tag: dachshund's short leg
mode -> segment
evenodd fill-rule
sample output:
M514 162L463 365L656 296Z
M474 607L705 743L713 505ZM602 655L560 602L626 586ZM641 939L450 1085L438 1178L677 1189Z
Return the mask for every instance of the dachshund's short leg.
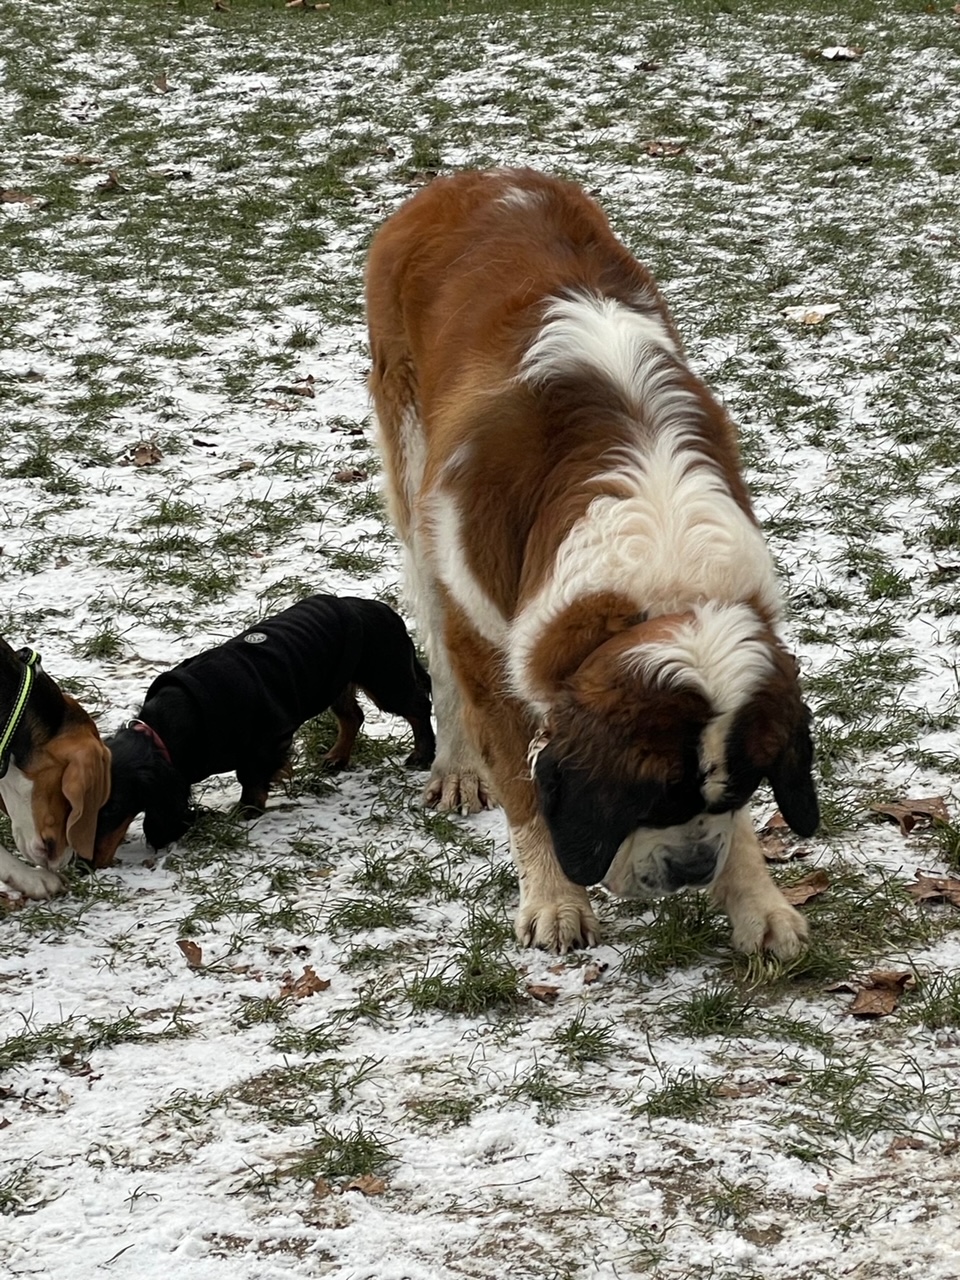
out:
M322 758L331 771L340 771L348 765L355 741L364 720L364 714L356 698L356 686L351 684L346 686L330 707L337 721L338 733L335 743Z
M380 710L403 717L409 723L414 739L414 749L404 762L407 767L426 770L432 765L437 747L431 720L430 677L415 657L410 645L409 656L404 655L404 661L387 667L383 673L378 672L376 678L366 681L360 686Z
M236 770L236 776L241 785L240 812L244 817L255 818L264 812L271 784L291 773L290 750L292 739L288 737L273 745L271 749L246 762Z

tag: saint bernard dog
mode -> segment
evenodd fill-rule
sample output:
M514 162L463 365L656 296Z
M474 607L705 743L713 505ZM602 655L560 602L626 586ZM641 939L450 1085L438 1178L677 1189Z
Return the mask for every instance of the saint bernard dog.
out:
M790 958L805 944L806 923L770 880L747 803L766 778L789 826L806 837L818 826L809 713L800 696L796 663L778 637L779 596L775 573L740 471L735 431L724 410L686 364L676 329L652 277L615 238L600 208L576 186L526 169L502 169L437 179L405 203L380 229L370 249L366 286L375 403L392 517L406 548L409 586L428 648L438 724L438 753L424 802L469 813L497 799L505 809L522 892L516 929L520 942L560 950L595 942L598 926L585 887L604 881L614 893L652 897L707 885L732 920L734 947Z

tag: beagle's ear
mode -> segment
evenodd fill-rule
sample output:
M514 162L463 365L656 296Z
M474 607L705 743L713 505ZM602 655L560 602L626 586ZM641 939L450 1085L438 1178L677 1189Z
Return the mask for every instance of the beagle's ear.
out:
M98 738L86 738L78 742L71 750L67 765L62 776L61 788L70 808L66 831L67 842L77 855L88 861L93 861L98 811L110 795L110 753Z

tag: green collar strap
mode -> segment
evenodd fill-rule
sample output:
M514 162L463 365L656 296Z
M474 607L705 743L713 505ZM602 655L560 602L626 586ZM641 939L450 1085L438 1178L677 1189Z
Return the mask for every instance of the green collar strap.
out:
M0 779L5 776L9 763L12 741L22 718L34 684L36 671L40 664L40 654L32 649L26 648L18 651L17 656L25 666L13 704L0 735Z

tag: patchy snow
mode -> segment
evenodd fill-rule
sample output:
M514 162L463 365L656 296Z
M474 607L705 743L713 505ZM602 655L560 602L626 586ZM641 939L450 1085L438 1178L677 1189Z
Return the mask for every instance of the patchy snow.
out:
M825 798L855 815L807 844L807 861L841 880L862 870L866 909L888 904L890 940L865 940L861 967L905 966L956 986L960 941L943 906L923 913L890 889L921 866L944 872L937 846L863 818L864 803L886 792L954 795L958 740L956 468L960 278L950 157L960 80L956 34L943 14L825 23L812 15L641 18L632 12L416 17L404 9L307 27L307 15L256 7L229 15L131 5L104 18L94 0L56 13L23 10L8 37L13 71L0 96L0 187L37 192L36 204L0 204L1 633L37 645L50 672L72 680L107 732L131 714L155 673L312 589L397 598L400 556L377 508L360 295L363 249L376 225L432 170L477 163L532 164L578 178L603 201L618 232L657 272L692 357L742 424L747 471L791 602L791 626L820 725ZM694 900L650 911L597 894L606 941L566 964L503 941L514 894L500 815L447 822L422 813L394 742L314 794L277 794L258 823L153 855L134 830L115 866L46 905L0 897L0 1142L0 1274L86 1280L95 1275L231 1280L333 1275L348 1279L625 1280L629 1277L956 1277L960 1035L955 1013L931 1029L911 1009L879 1026L849 1019L844 997L809 979L763 994ZM420 982L456 973L462 943L487 932L493 961L557 992L555 1001L461 1015L414 999ZM290 1169L330 1133L384 1143L382 1195L344 1189L351 1175ZM723 1032L690 1029L691 1000L740 990L750 1012ZM698 952L655 966L655 948L678 926L706 940ZM303 1000L280 999L281 986L308 964L331 986ZM563 1052L576 1021L608 1037L593 1059ZM204 805L226 812L239 789L230 778L198 788ZM783 311L829 303L842 309L816 326L787 323ZM866 47L854 64L809 59L832 41ZM157 467L124 465L139 440L159 444ZM370 709L367 736L396 735L398 724ZM648 155L646 142L683 142L676 159ZM177 939L201 946L202 966L190 969ZM909 911L929 933L902 933Z

